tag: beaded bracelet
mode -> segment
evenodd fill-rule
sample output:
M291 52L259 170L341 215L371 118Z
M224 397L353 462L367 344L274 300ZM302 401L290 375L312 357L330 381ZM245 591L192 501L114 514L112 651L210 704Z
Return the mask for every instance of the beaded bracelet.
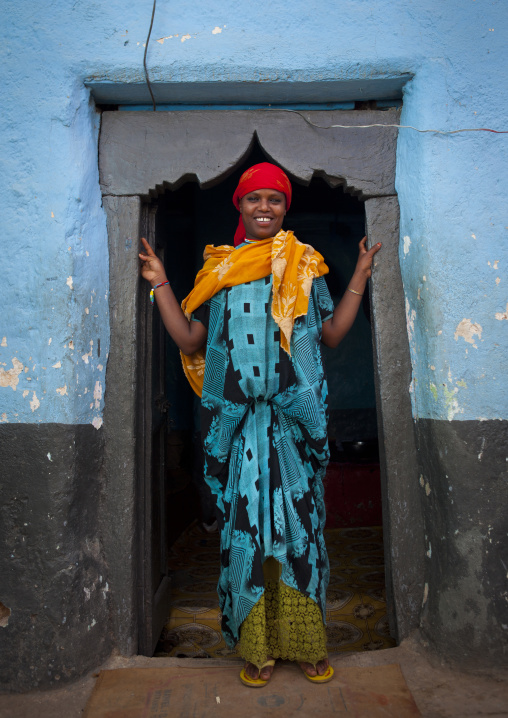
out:
M156 285L151 289L150 294L150 301L153 306L154 303L154 291L159 288L163 286L168 285L171 283L167 280L163 282Z
M354 294L355 294L359 296L363 296L363 293L358 292L348 287L347 286L347 290Z

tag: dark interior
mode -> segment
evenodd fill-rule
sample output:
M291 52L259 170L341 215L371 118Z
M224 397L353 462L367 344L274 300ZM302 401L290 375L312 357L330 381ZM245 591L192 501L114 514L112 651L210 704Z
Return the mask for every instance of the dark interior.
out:
M334 527L347 526L380 525L381 521L377 443L377 435L372 346L367 292L355 325L337 350L324 349L330 395L329 431L331 462L327 478L327 501L328 525ZM248 166L268 160L259 146L254 147L248 158L233 174L213 187L202 190L196 182L188 182L158 198L156 226L157 246L164 251L166 269L177 298L181 301L191 289L196 274L203 264L203 251L206 244L230 244L239 218L231 199L240 175ZM200 472L199 402L183 377L179 352L168 335L165 350L165 396L169 403L166 419L166 457L168 537L170 544L195 517L207 523L213 521L213 507L201 489ZM366 230L363 202L339 188L331 188L322 178L314 178L307 187L292 179L293 188L292 203L283 228L292 229L300 240L310 244L323 254L330 271L326 279L335 304L339 301L354 270L358 251L358 243Z

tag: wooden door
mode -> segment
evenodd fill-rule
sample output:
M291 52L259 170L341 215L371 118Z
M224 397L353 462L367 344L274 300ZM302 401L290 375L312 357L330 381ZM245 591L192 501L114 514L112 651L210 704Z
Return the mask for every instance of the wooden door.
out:
M166 441L169 404L165 397L165 330L156 306L150 305L148 286L140 294L140 320L139 355L141 380L140 393L141 448L139 480L139 499L140 553L138 592L139 622L139 654L152 656L165 621L169 613L170 583L167 573L168 527L165 496L166 492ZM152 203L144 206L142 213L142 233L164 262L164 248L155 244L155 223L156 205Z

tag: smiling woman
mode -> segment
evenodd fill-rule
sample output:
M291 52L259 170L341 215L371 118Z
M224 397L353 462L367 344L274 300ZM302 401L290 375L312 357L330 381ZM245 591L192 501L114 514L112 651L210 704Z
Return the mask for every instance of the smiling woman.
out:
M286 200L284 194L275 190L265 189L261 189L254 192L251 192L240 199L240 209L242 220L245 230L245 240L262 240L276 235L282 227L283 220L286 213Z
M267 684L277 658L299 662L306 678L316 683L328 682L334 674L327 658L324 621L329 569L323 534L325 515L322 481L329 458L327 435L327 387L321 353L321 342L336 347L354 322L379 244L367 252L364 239L360 242L357 266L344 296L335 310L323 276L329 272L321 254L281 227L293 194L287 174L273 164L261 163L245 171L232 198L240 214L234 246L205 247L205 264L196 277L194 288L179 307L167 280L164 267L146 241L141 255L143 276L151 283L165 326L181 350L184 370L194 391L201 397L201 431L204 453L204 478L215 497L218 521L221 531L221 569L218 587L224 639L231 648L237 644L247 662L240 676L244 684L256 688Z
M243 173L233 196L233 203L240 212L240 217L234 240L235 247L246 239L260 240L275 236L281 228L286 211L290 209L292 194L292 187L286 174L273 164L264 162L253 166Z

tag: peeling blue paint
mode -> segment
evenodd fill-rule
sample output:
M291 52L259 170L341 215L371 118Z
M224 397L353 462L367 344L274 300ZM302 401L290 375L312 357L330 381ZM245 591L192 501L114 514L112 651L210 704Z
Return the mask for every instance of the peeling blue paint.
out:
M89 0L69 4L59 0L45 6L10 0L4 3L1 51L3 72L3 170L0 182L3 251L2 314L0 321L0 421L23 422L101 423L109 342L107 235L98 182L97 155L98 121L93 100L145 104L149 101L141 65L152 6L151 0L128 5L113 0L99 8ZM197 1L192 4L159 1L147 59L158 100L172 104L289 104L336 103L367 99L404 99L401 124L450 130L462 127L508 128L506 37L508 18L504 2L409 3L405 0L333 3L303 1L270 3L268 24L246 0L234 5ZM412 393L414 417L469 419L507 418L508 390L502 369L508 352L508 247L505 209L507 192L508 135L472 133L445 136L400 130L398 143L397 188L401 209L401 263L407 304L413 372ZM482 330L468 333L473 324Z

